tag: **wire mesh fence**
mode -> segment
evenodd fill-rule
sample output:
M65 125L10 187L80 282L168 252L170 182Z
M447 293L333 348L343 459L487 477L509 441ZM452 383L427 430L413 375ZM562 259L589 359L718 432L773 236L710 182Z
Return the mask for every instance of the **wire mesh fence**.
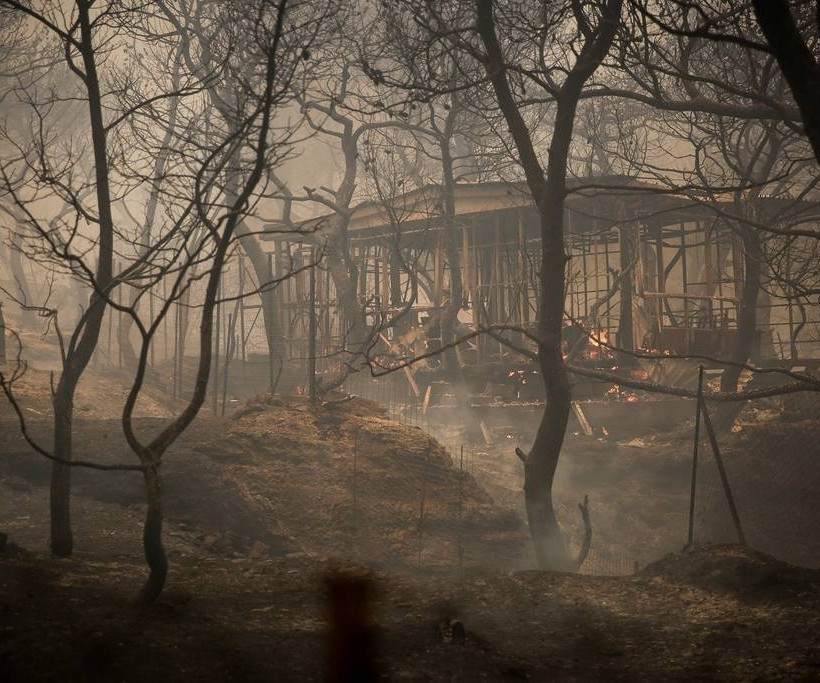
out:
M820 567L820 506L816 503L820 487L820 396L815 392L802 392L778 400L758 401L748 408L754 419L742 421L729 434L718 434L718 447L724 467L728 489L734 502L743 537L750 547L797 565ZM694 541L698 543L739 542L738 533L718 464L706 435L700 441L701 456L697 465L694 513Z
M460 572L514 565L520 562L522 531L519 518L496 506L468 471L468 463L460 451L455 457L433 439L421 431L399 443L388 433L389 427L380 426L378 430L359 430L354 436L354 446L345 463L347 501L336 510L345 522L335 526L344 530L344 552L354 560L397 571L420 571L436 573Z
M820 397L817 393L805 392L778 398L749 402L732 430L717 428L716 438L724 469L723 478L705 428L700 431L695 493L693 500L693 542L698 543L733 543L739 540L726 492L731 492L746 544L753 548L797 565L820 566L820 507L816 503L816 493L820 488ZM523 471L509 472L510 468L521 466L512 459L500 463L499 452L527 446L523 437L494 448L465 440L463 426L443 424L434 406L402 402L404 390L400 383L358 378L355 393L384 407L389 417L420 429L437 439L463 476L478 482L517 525L519 536L526 534L522 489L503 491L496 485L500 467L507 468L508 478L523 482ZM634 550L629 543L596 530L581 573L592 575L628 575L668 551L682 548L687 541L684 513L659 515L655 532L660 539L655 557ZM422 558L411 558L407 539L401 554L405 563L454 569L465 566L465 556L455 552L454 547L465 545L464 528L451 526L449 546L431 540L428 548L421 542ZM405 502L408 510L414 510L416 528L443 529L442 514L436 519L438 503L427 503L430 482L418 465L403 493L414 498L414 503ZM574 504L557 504L557 514L569 538L581 538ZM678 457L691 458L694 427L678 445ZM689 488L681 467L676 469L677 489ZM519 551L515 563L532 563L531 554ZM658 501L647 501L647 506L659 504L664 493L658 493ZM455 519L451 503L448 519ZM437 468L434 477L445 476ZM456 486L457 478L445 485ZM429 515L427 528L423 518ZM696 403L692 401L693 418Z
M346 383L347 391L382 406L388 418L417 428L434 439L436 457L419 455L409 459L406 453L396 454L395 470L366 478L360 476L356 485L356 542L365 555L377 560L380 551L388 557L386 564L394 568L412 568L441 571L461 571L482 568L518 569L534 566L534 558L528 536L523 491L523 464L512 455L516 446L526 448L529 440L521 434L509 434L504 444L480 444L465 438L466 425L443 422L435 406L406 402L406 388L390 377L377 379L359 376ZM593 542L580 572L591 575L624 575L634 573L636 565L634 554L598 540L593 534ZM376 521L394 518L401 509L406 517L406 532L403 541L386 537ZM561 517L571 520L571 537L580 539L584 529L575 528L575 504L561 509ZM419 555L413 557L413 528L419 533ZM505 484L499 484L499 468L505 469ZM366 495L373 496L368 510L361 497ZM370 515L371 522L361 521L363 515ZM569 552L576 553L579 548L571 547Z

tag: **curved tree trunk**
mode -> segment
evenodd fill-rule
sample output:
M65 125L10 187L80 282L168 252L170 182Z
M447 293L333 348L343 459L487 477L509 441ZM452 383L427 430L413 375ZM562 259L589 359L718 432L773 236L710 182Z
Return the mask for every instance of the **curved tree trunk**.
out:
M50 494L51 496L50 517L51 551L56 556L70 556L73 551L73 538L70 505L71 479L71 468L58 462L53 462L52 469ZM72 459L73 390L60 381L53 399L54 413L54 428L53 451L55 456L65 460Z
M35 303L33 299L26 274L23 265L21 237L12 231L11 245L9 251L9 263L12 276L14 280L17 299L25 305L32 305ZM23 308L21 313L23 322L27 325L32 324L34 320L34 312Z
M160 467L164 453L188 427L198 414L205 400L212 365L214 328L220 281L229 249L245 211L263 175L268 159L267 153L273 108L277 95L275 90L277 49L282 33L287 3L281 1L276 11L276 21L272 44L267 54L264 91L260 98L261 104L250 120L254 121L258 117L258 134L253 148L255 152L254 162L241 190L226 208L221 232L214 235L215 248L207 275L200 325L199 360L191 398L181 413L161 430L148 445L143 445L134 432L133 411L144 383L148 354L155 327L142 335L142 343L135 376L124 406L121 422L126 440L143 465L148 505L143 533L144 550L150 573L140 595L141 603L148 604L154 602L162 590L167 576L168 562L162 542L163 513L162 486Z
M552 487L564 439L571 406L571 390L561 348L561 338L565 297L565 271L566 257L564 252L563 225L565 175L558 173L549 177L541 206L542 259L541 272L541 291L538 327L538 359L546 394L546 404L532 449L525 463L525 499L529 525L539 567L567 570L572 566L553 510ZM553 139L553 150L559 150Z
M79 48L86 74L85 83L87 89L94 158L95 186L97 198L99 233L98 260L95 283L100 290L107 292L112 283L113 239L114 232L109 182L105 126L102 111L102 98L97 74L95 48L92 41L93 26L88 5L80 3L78 7L78 19L82 41ZM78 383L96 348L106 307L106 300L98 290L92 290L88 308L68 343L62 371L53 399L54 419L54 454L66 461L72 460L71 434L73 419L73 398ZM51 535L51 551L57 555L67 555L72 553L72 540L70 514L70 489L71 485L70 466L56 461L53 466L50 505L52 530Z
M4 364L7 360L6 341L6 330L5 319L3 311L3 302L0 300L0 364Z
M159 465L156 464L144 470L147 500L147 509L143 532L143 546L146 562L149 568L149 575L141 591L139 599L142 604L152 604L162 592L167 577L168 563L162 540L163 518L163 510L162 483Z
M529 526L539 567L546 569L570 570L575 567L570 560L553 509L552 486L564 438L571 405L570 384L562 353L561 342L565 293L564 209L566 190L567 163L578 101L585 82L595 71L608 51L620 22L622 0L607 0L596 31L588 35L580 54L556 96L556 114L545 175L530 135L507 80L504 56L496 34L492 0L477 0L477 28L487 52L485 67L518 152L531 194L539 212L542 250L538 328L538 358L546 393L546 405L531 453L523 457L525 465L525 499Z

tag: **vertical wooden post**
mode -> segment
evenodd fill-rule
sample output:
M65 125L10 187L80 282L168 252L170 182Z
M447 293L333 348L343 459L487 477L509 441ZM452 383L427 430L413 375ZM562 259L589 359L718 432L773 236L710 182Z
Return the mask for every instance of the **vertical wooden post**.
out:
M390 246L384 246L382 252L381 281L381 301L382 305L381 310L385 312L389 310L392 306L390 281L391 275L390 250Z
M620 289L620 305L618 346L628 351L634 351L633 306L634 284L634 270L622 278ZM633 258L632 229L622 221L619 225L620 269L622 273L632 265Z
M472 271L472 267L468 226L462 226L462 269L464 274L463 281L463 289L462 296L467 297L471 296Z
M742 298L743 292L743 284L744 276L743 269L744 265L743 260L743 247L740 239L732 230L732 249L733 271L735 297L739 302Z
M226 410L226 402L230 362L233 355L233 351L235 344L234 336L235 326L235 321L233 314L229 313L224 345L225 351L225 360L223 373L221 415L224 417Z
M108 306L107 313L108 323L107 348L106 353L108 365L109 367L113 366L112 359L112 328L113 324L114 312L112 308Z
M597 302L602 295L606 294L607 289L601 287L600 278L600 248L601 236L594 232L590 236L592 250L593 266L593 279L594 285L593 289L594 295L593 301ZM596 327L597 333L597 314L596 319L593 323Z
M610 269L610 237L612 233L611 230L607 230L604 234L605 235L604 250L604 255L606 274L607 292L612 284L610 281L611 276ZM606 308L606 328L608 333L611 333L612 329L612 318L611 313L612 307L608 306ZM597 232L597 220L593 214L593 230Z
M174 305L175 310L174 331L173 378L173 398L179 398L181 393L180 384L179 370L180 364L179 356L180 346L180 303L178 297Z
M244 289L244 279L245 275L244 260L240 252L238 261L239 263L239 306L240 330L241 352L241 358L244 364L246 361L245 325L245 312ZM270 260L270 255L267 256ZM261 306L261 297L260 304Z
M707 295L711 297L715 294L715 264L712 251L713 233L713 227L708 224L704 224L704 262L705 276L707 291Z
M332 312L331 289L331 277L328 269L325 268L319 271L324 273L324 316L324 339L323 341L325 350L332 348Z
M384 311L384 289L382 286L382 278L379 255L379 247L375 245L372 248L374 254L373 259L373 278L374 284L373 295L377 310ZM366 302L368 298L366 273L361 284L360 293ZM367 259L363 258L363 268L367 268ZM363 250L366 254L370 249L370 247L362 247Z
M658 225L658 235L656 239L657 286L657 290L660 295L657 300L657 310L659 331L664 327L663 321L664 315L665 299L663 295L665 292L665 266L663 248L663 225Z
M529 321L529 288L527 267L526 238L524 231L522 215L522 209L517 210L518 228L519 266L519 275L521 279L520 300L520 322L522 327L527 328ZM527 338L522 334L522 343Z
M272 340L268 338L268 360L269 382L269 393L273 394L275 388L274 371L274 352ZM272 282L274 276L273 265L273 254L269 253L267 261L267 273L268 281ZM280 275L279 250L279 241L275 241L275 250L277 257L277 274ZM260 301L260 305L264 306L264 295L262 295Z
M464 572L463 559L463 499L464 477L464 445L461 443L460 450L459 488L458 515L458 557L459 573L462 577Z
M168 355L168 316L166 311L166 314L163 318L163 360L167 365ZM162 305L164 306L167 299L167 289L166 280L164 276L162 279Z
M436 308L440 307L442 302L444 261L443 254L443 233L438 233L435 239L433 257L434 255L434 277L433 304Z
M477 330L481 323L480 308L478 300L477 277L476 230L474 217L470 222L469 226L465 226L463 234L466 269L469 291L472 309L473 327ZM475 337L475 341L478 357L480 359L480 351L482 343L482 336Z
M504 297L505 293L504 280L504 270L502 258L501 229L501 213L496 211L494 222L494 244L495 242L493 268L494 276L493 280L495 294L494 319L491 323L502 324L506 323L506 315ZM504 345L499 340L498 345L499 358L503 357L504 349Z
M154 292L152 288L148 293L149 303L149 313L151 324L153 324L154 318ZM155 364L155 348L156 336L154 335L150 341L150 364L153 368Z
M123 353L120 332L122 328L122 313L118 308L117 315L117 328L118 362L118 367L123 368ZM117 292L116 301L121 307L122 303L122 285L117 285ZM118 274L121 266L114 262L114 270L115 274Z
M685 353L693 353L693 332L689 318L689 299L686 298L689 293L686 236L686 224L682 221L680 225L681 260L682 272L682 289L684 296L684 305Z

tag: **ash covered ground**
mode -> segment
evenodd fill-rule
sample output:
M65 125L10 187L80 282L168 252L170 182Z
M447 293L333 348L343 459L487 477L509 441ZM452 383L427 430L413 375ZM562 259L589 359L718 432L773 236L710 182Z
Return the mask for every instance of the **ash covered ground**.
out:
M228 419L202 414L165 460L167 522L165 540L171 564L167 590L156 606L142 609L131 604L145 573L140 547L144 497L139 473L75 472L76 557L56 560L48 555L48 464L25 447L8 404L2 407L0 520L7 539L0 561L0 663L9 680L323 680L327 622L325 581L340 571L366 572L376 590L373 608L378 668L384 678L413 680L806 679L820 675L820 648L817 643L820 573L731 545L704 546L679 554L685 535L689 442L681 435L649 436L628 446L572 436L559 476L558 513L572 544L580 540L579 497L589 493L595 539L586 576L535 571L521 508L520 481L513 454L486 451L466 468L423 430L390 421L376 405L358 398L314 408L301 398L249 402ZM115 372L85 378L78 397L77 454L104 462L122 462L129 457L111 402L98 399L124 391ZM35 437L48 437L48 374L31 371L18 389ZM139 406L140 428L148 434L171 408L159 393ZM600 557L635 558L636 566L619 565L620 576L608 576ZM733 436L739 449L766 419L758 415ZM466 638L454 638L444 625L462 623ZM795 561L812 553L810 539Z

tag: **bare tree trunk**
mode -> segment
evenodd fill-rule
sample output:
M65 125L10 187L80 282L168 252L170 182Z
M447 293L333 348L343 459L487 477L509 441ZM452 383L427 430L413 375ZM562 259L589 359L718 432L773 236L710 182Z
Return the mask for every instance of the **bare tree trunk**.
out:
M629 276L621 279L620 290L620 309L618 335L618 346L627 351L635 351L633 312L633 278ZM623 222L619 227L620 261L621 272L626 272L632 264L634 249L631 226ZM621 355L621 362L631 364L630 356Z
M93 29L88 5L78 2L78 19L82 41L79 46L84 66L93 146L99 229L98 262L96 276L96 286L105 291L111 286L113 259L113 220L111 208L105 126L102 111L102 100L96 67L95 50L92 40ZM78 383L96 347L107 303L99 291L93 289L87 311L70 339L61 375L53 398L54 420L54 454L66 461L72 460L71 434L73 419L73 398ZM53 466L50 504L51 520L51 551L58 556L70 555L73 549L70 515L70 493L71 485L70 466L57 462Z
M139 597L145 605L154 602L163 589L167 575L168 562L162 543L163 509L162 486L160 470L163 455L195 419L205 401L213 356L215 314L218 304L220 281L229 249L245 211L263 175L268 160L267 155L273 107L277 94L274 87L278 70L276 58L287 6L286 0L281 0L276 10L276 23L271 47L267 52L265 79L265 87L257 113L259 128L253 148L255 152L254 162L242 189L226 208L224 226L219 233L214 235L215 248L207 275L200 325L200 340L199 359L192 395L186 407L145 446L134 433L133 412L143 385L150 346L157 327L153 326L142 334L142 343L135 376L124 406L121 422L126 440L143 465L148 505L144 527L143 541L145 555L149 568L149 575ZM167 305L162 314L168 314Z
M541 294L538 327L539 332L538 359L546 394L546 404L533 445L525 464L524 492L529 525L539 567L566 570L570 568L570 560L553 510L552 487L562 447L571 406L571 391L561 349L561 332L563 315L566 260L563 241L563 190L560 182L553 181L544 202L541 216L542 238L547 237L542 246Z
M284 345L284 338L276 317L275 290L272 286L264 286L270 282L272 274L269 267L268 256L262 248L257 236L250 231L244 221L239 221L236 228L236 233L239 238L243 250L251 262L258 285L261 289L260 293L263 321L270 356L283 363L285 354ZM230 205L236 200L239 180L237 174L231 174L226 187L226 200Z
M3 302L0 300L0 364L7 362L6 339L6 328L3 310Z
M9 251L9 263L12 276L15 282L16 297L26 305L33 305L34 303L27 277L24 270L22 255L22 246L20 238L17 234L12 231L11 245ZM33 311L22 309L22 320L27 325L33 324L34 316Z
M461 238L454 221L455 213L455 185L452 153L450 148L455 117L455 108L451 108L446 120L440 143L442 158L443 214L445 230L445 249L450 272L450 298L441 320L443 345L451 344L456 338L458 316L462 303L462 275L460 261ZM455 348L448 348L444 354L445 366L454 373L458 382L463 379Z
M165 584L168 568L168 562L162 540L163 518L163 488L158 464L144 469L144 476L146 488L147 508L143 532L143 545L146 562L149 568L149 575L141 591L139 599L144 604L152 604L160 594Z
M71 483L71 467L55 461L52 466L50 493L51 502L50 509L50 540L52 553L57 556L70 556L73 551L73 537L70 505ZM56 457L66 461L72 460L73 400L74 388L61 380L58 385L53 398L54 424L53 452Z
M552 486L565 434L571 403L570 384L562 353L561 341L565 293L564 208L566 193L567 162L578 101L585 82L595 71L608 51L620 23L622 0L607 0L603 7L597 31L585 33L586 39L576 62L556 95L556 114L545 175L528 129L508 83L504 56L496 34L492 0L477 0L477 28L487 52L485 68L515 144L530 191L539 212L542 249L538 327L538 358L546 393L546 406L529 456L519 453L525 464L525 499L529 526L539 567L547 569L568 570L574 567L567 553L553 509Z

